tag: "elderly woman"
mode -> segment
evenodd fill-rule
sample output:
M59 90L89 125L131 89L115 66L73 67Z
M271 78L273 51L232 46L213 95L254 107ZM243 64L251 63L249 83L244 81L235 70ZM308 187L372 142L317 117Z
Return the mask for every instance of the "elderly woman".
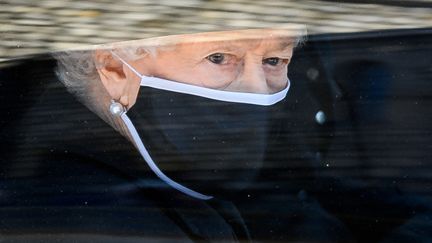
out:
M211 190L218 190L216 180L232 178L230 187L246 187L245 182L250 182L262 164L272 117L279 101L283 100L290 86L287 76L288 66L293 53L293 48L298 44L302 34L302 29L296 25L283 28L217 32L164 37L96 47L93 51L59 53L56 57L60 63L58 74L69 90L82 99L87 106L132 141L152 170L163 180L175 188L193 197L200 199L212 199ZM158 166L176 169L183 167L182 172L175 175L182 181L196 181L194 186L209 191L207 195L195 191L176 182L164 174ZM202 171L196 173L191 171L198 169Z
M283 28L217 32L163 37L98 46L89 49L58 52L55 56L1 64L0 85L4 94L0 135L0 196L2 237L16 241L135 242L148 241L249 241L349 242L353 239L366 242L422 241L430 235L430 204L427 200L403 196L399 192L381 191L341 178L310 176L317 171L306 169L307 159L292 161L287 158L287 151L295 151L292 144L279 140L289 136L283 127L285 114L284 105L290 86L287 74L294 47L301 41L303 29L295 25ZM266 177L259 174L270 165L278 165ZM289 165L302 163L299 170L293 172ZM276 160L268 151L276 152ZM366 205L362 209L351 205Z
M301 40L304 30L296 25L283 28L219 32L172 36L104 45L84 50L73 50L54 54L55 60L37 60L16 70L35 70L42 81L30 80L37 87L29 98L31 106L15 120L7 146L1 149L9 150L2 165L14 178L15 194L4 193L2 203L20 208L20 213L7 218L8 225L26 232L28 224L33 231L54 233L91 232L96 240L104 241L97 234L123 236L122 240L151 239L206 241L214 240L233 241L256 239L273 240L349 240L344 226L314 201L307 201L279 190L274 193L255 184L261 169L265 166L266 149L270 147L281 124L280 116L290 85L287 74L293 50ZM48 215L41 225L36 218L27 217L41 212L33 206L45 207ZM13 81L29 83L28 75L20 75ZM260 216L263 209L269 217L263 220ZM58 240L60 235L55 233L52 239Z

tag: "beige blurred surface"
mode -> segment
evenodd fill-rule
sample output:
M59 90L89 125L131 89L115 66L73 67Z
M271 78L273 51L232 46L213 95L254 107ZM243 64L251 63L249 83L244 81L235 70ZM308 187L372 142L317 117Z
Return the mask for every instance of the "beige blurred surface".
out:
M24 55L85 46L91 44L99 44L145 38L165 35L234 29L269 27L286 23L306 24L309 34L355 32L360 31L403 28L419 28L432 26L432 1L406 1L412 3L405 6L401 4L388 4L392 1L381 1L382 4L337 3L326 1L307 0L303 1L286 1L282 0L266 1L231 0L188 0L184 1L168 0L153 1L145 0L127 0L123 1L103 0L94 1L52 0L31 1L27 0L0 0L0 61ZM413 5L413 2L423 3L419 6Z

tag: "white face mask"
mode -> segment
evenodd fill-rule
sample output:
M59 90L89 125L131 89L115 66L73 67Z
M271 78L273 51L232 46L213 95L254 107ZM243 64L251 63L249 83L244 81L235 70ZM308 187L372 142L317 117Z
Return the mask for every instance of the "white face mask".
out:
M249 104L263 106L270 106L277 103L285 98L290 86L289 80L285 89L273 94L261 94L253 93L237 92L218 90L182 83L155 77L150 77L142 75L116 54L112 52L121 62L132 70L135 74L141 78L141 86L144 86L167 91L193 95L215 100L237 103ZM151 157L144 145L135 127L132 122L126 114L126 109L120 115L125 124L128 128L131 135L141 155L155 174L162 180L172 187L188 195L198 199L205 200L211 199L213 196L208 196L192 190L174 181L165 175L158 167Z

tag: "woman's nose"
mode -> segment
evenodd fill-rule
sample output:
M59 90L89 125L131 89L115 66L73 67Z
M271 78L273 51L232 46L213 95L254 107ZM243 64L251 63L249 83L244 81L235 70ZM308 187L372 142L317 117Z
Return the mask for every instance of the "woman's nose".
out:
M267 94L271 92L268 86L266 76L262 63L262 59L253 56L251 57L245 57L243 64L243 68L238 79L238 87L244 92L256 93L260 93Z

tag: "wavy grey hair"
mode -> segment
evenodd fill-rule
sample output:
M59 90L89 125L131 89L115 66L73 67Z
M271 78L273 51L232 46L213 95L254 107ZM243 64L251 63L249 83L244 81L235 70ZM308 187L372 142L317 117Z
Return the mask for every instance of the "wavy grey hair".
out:
M118 118L111 116L108 112L109 100L111 100L99 77L98 68L106 65L106 63L99 63L95 57L95 51L99 48L92 48L94 49L80 50L71 50L52 53L53 56L57 61L56 73L59 79L65 86L70 93L71 93L90 110L99 116L103 120L112 126L116 130L131 141L129 131L125 128L123 123ZM142 53L155 53L156 48L146 48L130 46L119 49L109 49L116 52L116 54L128 60L133 60L142 57Z
M94 58L95 50L98 49L74 50L56 52L52 54L57 61L56 73L61 82L67 87L69 91L75 94L85 94L85 93L90 85L98 85L94 82L100 81L99 75L97 69L106 65L106 63L99 62ZM112 50L118 55L128 60L134 60L142 57L144 53L156 54L156 47L137 47L132 46L128 47L124 47L121 49Z

